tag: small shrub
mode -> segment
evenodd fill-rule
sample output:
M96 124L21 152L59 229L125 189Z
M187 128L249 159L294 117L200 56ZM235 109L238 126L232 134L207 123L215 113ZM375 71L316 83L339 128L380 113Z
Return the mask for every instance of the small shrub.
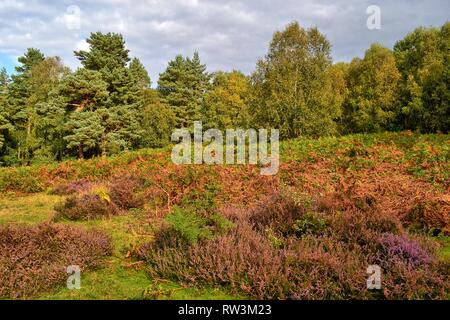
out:
M171 213L166 218L166 220L170 225L178 234L180 237L189 243L196 243L200 240L213 238L213 234L211 229L208 225L208 220L193 213L184 210L176 206Z
M216 201L215 197L220 188L217 184L206 183L201 190L192 190L187 194L183 198L181 202L181 206L189 209L203 216L209 216L211 212L216 209Z
M351 158L364 157L370 156L369 155L369 153L366 148L362 144L355 141L353 145L346 151L345 155Z
M256 209L252 210L248 220L255 225L258 230L263 231L269 228L275 232L280 234L287 235L293 233L293 227L297 220L301 219L307 211L302 205L301 203L297 203L292 197L278 193L271 194L257 206Z
M52 189L52 194L59 195L71 195L79 193L84 192L91 189L92 185L92 183L86 179L82 179L82 180L75 181L61 184Z
M405 216L403 220L413 231L422 232L428 232L432 231L436 234L450 235L450 203L447 201L438 201L433 199L431 200L422 200L415 204Z
M59 285L63 285L67 278L66 267L73 265L79 266L83 272L95 268L100 264L102 259L112 253L111 241L109 237L97 231L86 231L70 226L44 223L33 227L16 226L0 227L0 298L14 299L18 298L33 297L39 293L48 291Z
M388 233L381 236L379 240L381 247L380 263L389 268L399 262L403 262L415 268L424 267L430 265L433 261L432 255L416 241L412 240L405 235L396 235Z
M165 288L162 284L158 283L153 283L145 289L143 293L143 299L146 300L171 299L173 295L176 290L175 289Z
M318 214L312 213L307 213L300 219L295 221L293 228L294 231L297 236L301 236L309 234L313 234L320 235L326 231L328 226L326 220L318 216Z
M112 216L117 215L119 211L115 204L107 200L96 194L82 194L84 195L73 196L69 197L62 203L55 206L56 214L54 218L56 220L66 219L71 220L90 220L102 218L108 218Z
M145 202L144 197L142 193L140 193L140 189L143 185L143 181L141 179L134 177L130 175L124 175L126 176L115 177L109 185L109 194L113 202L122 209L127 210L135 208L142 208Z
M395 300L403 299L414 300L448 300L449 297L450 287L448 280L450 275L450 263L446 262L441 262L426 268L421 267L417 268L413 267L408 261L398 261L389 268L383 270L383 276L382 280L383 290L383 298Z
M5 191L7 190L24 192L29 193L34 193L43 191L46 187L42 176L39 171L39 167L35 166L30 167L6 168L0 169L0 190Z

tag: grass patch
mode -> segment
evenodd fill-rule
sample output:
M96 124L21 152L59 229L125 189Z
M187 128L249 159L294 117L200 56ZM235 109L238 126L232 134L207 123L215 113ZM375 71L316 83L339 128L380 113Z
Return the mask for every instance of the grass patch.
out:
M145 272L123 267L120 258L114 257L106 262L106 267L96 271L81 274L81 290L70 290L66 288L62 288L54 293L44 295L39 298L43 300L94 300L103 299L110 300L137 300L142 299L144 289L151 283Z
M14 194L6 195L0 197L0 225L9 223L24 224L35 224L51 220L54 213L53 207L62 200L62 196L49 195L42 193L29 195L23 196Z
M442 237L438 237L439 242L443 245L439 251L439 255L442 259L446 261L450 261L450 237L446 237L440 236Z

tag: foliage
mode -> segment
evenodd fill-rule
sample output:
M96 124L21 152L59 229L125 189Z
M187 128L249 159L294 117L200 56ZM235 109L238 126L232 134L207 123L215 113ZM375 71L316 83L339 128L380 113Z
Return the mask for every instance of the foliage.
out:
M207 226L207 220L204 218L191 212L187 212L182 209L178 207L175 207L172 212L172 213L167 216L166 220L170 225L180 236L184 240L189 243L196 243L201 240L207 239L212 237L212 232Z
M397 42L394 49L397 65L401 75L400 92L401 90L399 110L397 116L398 125L405 129L418 130L422 132L434 132L439 131L448 132L450 128L449 116L450 112L449 76L450 60L450 22L446 22L441 28L425 28L421 27L409 34L402 40Z
M364 59L354 59L349 66L346 79L349 92L344 103L344 107L343 122L346 128L344 132L374 132L387 129L392 122L395 116L395 105L397 97L397 85L400 75L397 69L395 59L393 54L389 49L385 48L378 44L374 44L365 54Z
M206 66L201 63L198 52L195 52L193 58L185 58L179 54L174 60L169 62L166 71L161 74L158 81L158 91L160 92L163 102L173 108L176 118L177 127L181 127L188 128L192 126L193 121L201 120L200 113L204 94L208 89L210 76L206 71Z
M176 124L176 117L172 108L161 101L157 91L150 89L145 91L144 102L144 107L142 111L143 120L142 119L144 134L141 142L141 146L146 147L157 148L166 146L171 143L171 136Z
M335 91L328 69L331 67L331 46L327 39L315 28L304 30L296 21L288 25L284 31L275 33L268 52L265 59L258 61L256 70L252 76L253 89L252 110L255 114L255 125L280 129L281 138L292 138L307 135L317 136L335 134L337 129L335 121L340 115L340 107L336 102L335 95L340 93Z
M233 71L228 73L224 72L218 72L213 75L212 87L206 95L202 110L203 122L205 128L212 128L222 130L237 128L246 128L250 127L250 112L248 106L251 88L249 79L245 75L238 71Z

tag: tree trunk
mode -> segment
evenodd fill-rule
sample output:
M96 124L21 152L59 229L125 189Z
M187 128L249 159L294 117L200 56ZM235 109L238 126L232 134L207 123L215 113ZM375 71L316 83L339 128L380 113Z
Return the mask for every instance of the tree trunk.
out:
M105 141L106 139L104 135L102 135L101 144L102 152L102 156L104 159L107 155L106 145L106 141Z
M78 147L78 158L80 159L84 159L83 146L81 143Z

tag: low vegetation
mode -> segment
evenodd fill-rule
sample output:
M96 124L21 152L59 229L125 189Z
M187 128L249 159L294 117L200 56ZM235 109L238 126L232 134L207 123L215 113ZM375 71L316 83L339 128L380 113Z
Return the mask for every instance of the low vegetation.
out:
M67 270L68 266L79 266L84 272L100 266L102 258L111 254L112 250L110 237L98 231L85 231L78 228L62 225L45 223L34 226L0 226L0 298L27 298L52 289L56 286L62 286L68 277Z
M334 299L448 299L450 215L449 184L450 160L448 135L422 135L405 132L347 136L339 138L299 139L281 143L282 163L277 176L260 176L258 166L176 166L169 161L170 153L164 150L131 152L117 157L68 162L37 167L1 169L0 224L3 232L11 233L29 246L15 246L10 234L2 245L11 249L0 251L0 266L7 278L8 285L2 285L2 297L26 297L82 299L177 299L181 298ZM33 234L40 240L36 256L51 250L53 264L47 269L39 265L24 265L23 272L44 270L33 279L12 277L14 263L12 250L28 250L37 246ZM66 252L88 266L82 276L82 290L76 291L60 288L66 274L55 271L67 264ZM368 265L379 265L383 271L382 290L366 290L366 272ZM109 247L86 246L83 241L95 234L97 240L110 237ZM77 248L76 254L58 241L58 237L45 238L44 232L61 234L60 238ZM35 183L42 187L36 193L29 193ZM81 239L79 243L72 239L74 233ZM117 295L109 291L109 286L116 288Z
M223 235L188 243L184 241L183 233L173 233L171 229L163 229L152 243L140 248L139 256L148 262L151 275L197 285L222 285L236 292L258 299L445 299L450 291L448 280L450 262L441 262L437 256L436 249L425 237L408 235L401 220L395 215L386 215L373 210L348 210L331 213L324 211L309 212L309 206L303 201L299 202L287 195L275 194L252 210L226 209L222 214L234 223L235 228ZM383 276L383 291L368 291L366 285L366 270L369 265L379 265L387 272ZM190 229L193 225L185 226L179 223L175 229Z

